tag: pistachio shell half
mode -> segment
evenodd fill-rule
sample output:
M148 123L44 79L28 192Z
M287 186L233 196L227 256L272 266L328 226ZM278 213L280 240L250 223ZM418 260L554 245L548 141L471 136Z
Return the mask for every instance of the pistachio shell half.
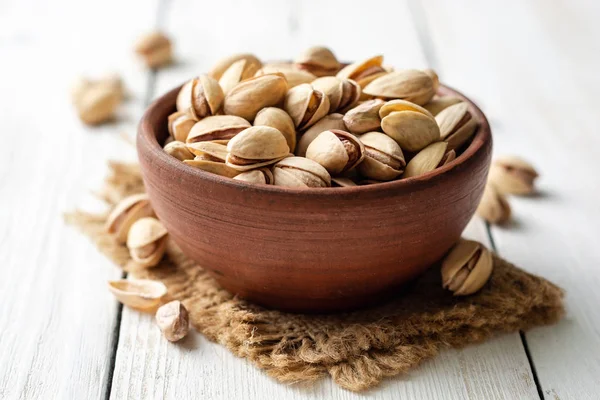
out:
M289 155L289 148L285 138L281 132L274 128L266 126L253 126L241 132L228 143L227 147L228 153L226 161L227 165L239 171L244 171L260 167L274 163Z
M152 312L160 305L162 299L167 293L167 288L162 282L143 279L122 279L107 282L109 289L117 299L118 301L127 306L141 311Z
M359 164L364 159L365 148L359 139L347 132L333 129L325 131L319 134L308 147L306 154L306 158L316 161L324 167L330 174L335 175L351 170Z
M304 157L307 149L311 142L323 131L334 129L341 130L347 130L343 120L343 115L338 113L333 113L325 116L303 133L298 142L296 149L296 155Z
M365 147L365 158L358 166L358 170L361 175L367 178L382 181L387 181L392 180L401 175L406 164L403 153L399 145L395 141L385 134L378 132L370 132L363 135L359 138Z
M354 81L347 79L341 79L331 76L319 78L312 82L312 85L314 89L321 91L328 97L330 105L329 111L332 112L339 111L343 112L353 106L358 100L360 98L361 90L360 86Z
M186 141L190 131L194 125L198 121L190 115L185 112L178 111L168 116L168 129L171 136L176 140L182 142Z
M309 84L301 84L289 90L285 96L284 109L292 118L297 129L302 130L307 128L313 125L326 115L329 111L329 100L323 92L316 90Z
M448 144L445 142L437 142L429 145L422 150L409 161L402 177L407 178L422 175L448 163L455 159L455 153L453 150L447 151Z
M455 296L471 295L481 289L490 278L493 268L493 261L491 253L480 243L469 240L461 239L443 260L441 270L443 287L453 292Z
M155 218L149 217L138 219L131 227L127 237L127 243L132 259L139 265L143 267L152 267L157 265L165 253L167 241L167 231L160 221Z
M331 177L325 168L315 161L302 157L286 157L273 166L274 185L292 187L327 187L331 186Z
M341 67L341 65L332 51L326 47L316 46L308 49L301 54L295 61L295 62L298 67L311 73L318 77L335 75Z
M462 102L462 99L457 97L447 96L441 97L435 97L423 106L426 109L434 116L438 114L443 110L448 107L455 104Z
M363 88L363 93L377 97L395 99L403 99L421 105L425 104L431 100L435 93L433 80L424 72L417 70L405 69L407 70L398 70L384 75L370 82L367 86Z
M240 173L240 174L235 176L233 179L247 182L255 184L265 184L269 185L274 183L274 179L273 175L270 169L266 168L260 168L258 169L252 170Z
M183 162L188 165L192 167L200 169L207 172L226 177L231 178L235 177L240 172L227 165L223 162L219 160L217 161L209 157L197 156L197 158L190 160L184 160Z
M296 132L293 120L291 118L285 111L279 108L272 107L268 107L259 111L255 118L254 123L255 126L261 125L268 126L278 129L284 136L291 151L294 152L296 145Z
M185 143L176 140L169 143L164 146L164 151L168 154L176 158L181 161L194 158L194 156L187 147Z
M109 215L106 222L105 228L108 233L114 235L115 239L120 243L126 243L128 233L132 224L141 218L154 216L154 212L150 204L149 198L147 194L143 193L129 196L121 200L114 208Z
M220 115L207 117L199 121L193 126L188 135L186 142L191 143L204 141L223 140L228 140L236 136L238 133L251 126L251 124L246 120L240 117L231 115Z
M366 101L347 111L343 118L345 125L350 132L354 134L360 134L372 131L378 130L381 124L381 120L379 114L380 109L386 103L380 99L374 99Z
M344 177L332 177L332 186L339 187L349 187L358 186L352 179Z
M382 116L381 125L382 130L399 144L403 150L415 152L440 139L440 131L436 121L432 115L424 109L415 104L401 100L393 100L383 105L378 113Z
M206 141L200 142L191 143L187 145L189 151L197 156L210 156L201 158L202 159L219 162L223 162L226 160L227 152L227 148L226 144L222 144L217 142L211 141Z
M219 80L227 69L235 62L241 60L245 60L249 64L256 64L259 69L262 65L261 61L255 56L249 53L239 53L224 58L218 61L213 67L209 73L214 79Z
M449 149L458 149L472 137L476 130L477 126L477 122L468 109L467 103L462 102L448 107L442 111L435 117L440 129L441 139L449 143Z

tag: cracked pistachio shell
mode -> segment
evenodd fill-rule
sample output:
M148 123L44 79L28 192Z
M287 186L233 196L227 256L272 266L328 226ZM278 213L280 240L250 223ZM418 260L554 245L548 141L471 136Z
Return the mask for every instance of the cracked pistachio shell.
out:
M206 141L202 142L189 143L187 147L190 152L197 156L201 156L201 159L210 160L208 161L224 162L226 158L227 152L227 148L226 144L224 144L212 141Z
M138 220L132 225L127 236L127 243L132 259L139 265L145 267L151 267L156 266L165 253L167 238L167 230L158 219L151 217L146 217Z
M235 177L240 172L225 164L224 162L219 160L215 161L215 159L211 157L201 156L197 156L192 160L184 160L183 162L188 165L192 167L200 169L207 172L226 177L231 178Z
M148 195L144 193L129 196L121 200L114 208L109 215L106 222L105 229L108 233L113 235L119 243L126 243L128 233L132 224L141 218L154 216L154 212L151 206Z
M428 145L440 139L440 130L434 117L423 108L409 102L400 100L393 100L382 106L379 113L382 117L381 122L381 127L384 132L398 143L403 150L413 152L419 151Z
M341 79L350 79L356 82L364 89L371 81L387 74L388 72L382 67L383 57L379 55L362 61L351 64L343 68L336 76Z
M188 312L184 305L179 301L175 300L161 306L157 311L155 317L156 322L164 337L171 342L175 342L181 340L188 334L190 325Z
M159 306L163 298L167 293L167 287L161 282L152 280L140 279L122 279L108 282L109 289L117 299L118 301L127 306L141 311L152 312Z
M301 69L308 71L318 77L335 75L340 69L341 65L332 51L326 47L316 46L308 49L301 54L295 61L296 65Z
M321 132L333 129L346 131L346 127L343 120L343 115L338 113L333 113L325 116L303 133L298 142L296 149L296 155L299 156L304 157L307 149L310 144Z
M403 153L399 145L395 141L385 134L378 132L370 132L363 135L359 138L365 147L365 157L361 164L358 165L358 170L361 175L367 178L382 181L387 181L392 180L401 175L406 164Z
M403 176L403 178L407 178L421 175L434 170L454 160L456 156L454 150L447 151L448 144L445 142L435 142L424 148L412 158L406 166Z
M375 99L366 101L347 111L343 118L345 125L350 132L354 134L360 134L372 131L378 130L381 124L381 120L378 112L385 103L382 99Z
M247 59L240 59L231 64L224 72L219 81L219 83L225 95L234 87L242 81L253 77L261 67L260 65Z
M114 118L117 108L121 102L122 98L122 93L109 85L94 84L83 92L76 101L75 106L79 117L85 124L92 125L97 125Z
M244 172L243 172L233 178L235 180L244 181L249 183L258 184L265 184L269 185L273 184L274 180L273 174L270 169L266 168L261 168Z
M171 63L173 58L172 53L172 45L170 40L163 32L156 31L145 35L140 38L135 45L134 50L144 61L149 68L157 68Z
M344 177L332 177L332 186L337 187L349 187L358 186L352 179Z
M274 128L266 126L253 126L241 132L228 143L227 147L228 153L226 161L227 165L239 171L244 171L260 167L274 163L289 155L289 148L285 138L281 132Z
M291 88L299 85L305 83L310 83L316 79L317 77L309 72L298 68L294 64L286 63L274 63L264 65L261 69L257 71L256 76L258 76L270 73L279 73L283 74L286 79L288 83L288 87Z
M313 88L322 92L328 97L330 105L329 110L331 112L339 111L343 112L356 104L361 94L361 88L356 82L348 79L341 79L331 76L319 78L312 82Z
M258 111L266 107L275 106L282 102L288 89L288 84L282 73L275 73L273 74L267 74L251 78L241 82L229 91L224 102L224 110L225 114L239 116L249 121L253 121Z
M303 157L287 157L276 163L273 167L274 185L278 186L295 187L331 187L331 178L327 170L317 162Z
M186 141L188 144L196 142L219 140L228 140L236 136L238 133L251 126L249 122L243 118L231 115L219 115L204 118L197 122L192 128L189 133Z
M524 195L533 193L535 190L535 181L539 175L533 166L526 161L518 157L512 156L505 156L495 160L492 164L489 172L488 181L491 182L500 193L507 194Z
M477 122L468 109L467 103L462 102L451 106L443 110L435 117L440 129L441 139L448 142L449 148L455 150L459 148L471 138L475 132L477 127Z
M446 108L459 103L463 101L457 97L447 96L441 97L435 97L423 106L427 110L434 116L438 114Z
M171 114L168 118L168 130L170 134L174 139L178 141L184 142L186 141L190 131L197 121L190 115L186 113L181 111L176 112Z
M284 135L291 152L295 151L296 145L296 131L293 120L287 113L287 112L279 108L273 107L268 107L259 111L254 121L254 125L256 126L260 125L267 126L277 129Z
M509 221L511 216L511 208L505 196L497 191L497 190L492 184L488 183L485 188L481 201L477 209L476 213L486 221L492 224L503 224Z
M329 100L323 92L316 90L309 84L303 84L290 89L285 96L284 109L290 115L297 129L302 130L307 128L313 125L329 113Z
M188 113L194 118L198 120L208 116L217 114L223 105L224 95L219 83L214 79L207 75L202 75L189 81L183 85L178 94L176 101L177 110Z
M258 58L252 54L248 53L239 53L224 58L218 61L213 67L209 73L214 79L219 80L227 69L235 62L241 60L245 60L249 64L254 64L258 66L257 70L262 66L262 62Z
M481 289L490 278L493 268L493 261L491 252L480 243L469 240L461 239L443 260L441 271L443 287L453 292L455 296L471 295Z
M403 99L421 105L425 104L431 100L435 94L433 81L430 76L419 70L406 69L392 72L379 77L371 82L363 89L363 93L377 97L395 99Z
M329 130L321 133L316 137L308 147L306 154L306 158L316 161L324 167L330 174L335 175L351 170L359 164L364 158L365 149L360 140L351 134L340 130Z
M181 161L194 158L194 156L187 147L185 143L176 140L169 143L164 146L164 151L168 154L176 158Z

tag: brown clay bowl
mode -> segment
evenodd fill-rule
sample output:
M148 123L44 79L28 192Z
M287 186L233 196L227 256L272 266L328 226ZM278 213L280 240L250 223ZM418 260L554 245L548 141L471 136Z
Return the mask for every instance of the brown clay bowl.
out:
M145 184L155 211L183 252L212 274L222 287L246 299L268 307L297 312L328 312L358 308L380 300L421 274L440 259L458 239L474 213L482 195L491 158L492 141L489 123L477 106L459 93L447 87L440 87L440 94L459 96L469 103L471 111L479 120L480 126L468 148L452 162L425 175L397 181L349 188L299 189L250 184L222 177L188 166L163 152L160 144L167 138L167 116L175 110L175 99L179 88L173 89L153 103L142 118L137 135L137 149Z

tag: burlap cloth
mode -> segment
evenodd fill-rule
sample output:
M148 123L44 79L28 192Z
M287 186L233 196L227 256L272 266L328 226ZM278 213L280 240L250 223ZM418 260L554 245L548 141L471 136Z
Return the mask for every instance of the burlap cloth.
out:
M149 270L133 272L138 277L160 280L168 287L170 297L181 300L188 309L192 325L208 338L225 346L237 356L246 358L278 381L289 383L312 381L329 374L336 383L347 390L360 391L376 386L383 378L406 372L424 360L433 357L444 346L458 347L482 341L497 333L517 331L557 321L563 315L562 291L548 280L527 273L498 257L494 258L494 270L491 280L477 295L457 299L441 288L439 269L433 268L395 300L371 309L334 315L298 315L269 310L242 300L225 291L201 268L181 253L174 244L170 244L167 255L158 267ZM95 242L99 249L117 264L132 272L127 248L118 244L103 231L106 215L94 215L78 211L67 215L67 220L76 225ZM128 194L138 193L144 190L138 166L133 164L111 163L111 172L100 195L111 205Z

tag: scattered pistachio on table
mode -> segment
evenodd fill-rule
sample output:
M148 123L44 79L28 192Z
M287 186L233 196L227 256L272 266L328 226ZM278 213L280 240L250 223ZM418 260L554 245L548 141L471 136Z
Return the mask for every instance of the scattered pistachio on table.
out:
M127 236L132 225L141 218L150 217L154 216L154 212L152 208L147 194L143 193L129 196L121 200L113 209L106 219L105 229L109 234L113 235L118 242L124 244L127 240Z
M157 31L146 34L139 38L134 47L135 52L149 68L159 68L168 65L173 61L172 46L170 39L162 32Z
M131 225L127 237L127 246L131 256L136 265L143 268L148 268L156 266L160 261L165 253L168 239L168 233L166 229L158 219L151 217L145 217L138 220Z
M118 107L124 99L124 90L121 78L115 74L111 74L96 80L94 80L84 77L80 77L72 84L71 91L71 98L79 117L85 124L92 125L97 125L112 120L114 117Z
M157 311L155 317L156 322L164 337L171 342L175 342L181 340L188 334L190 326L188 311L180 301L175 300L161 306Z
M535 169L531 164L519 157L513 156L505 156L496 159L491 165L488 179L496 188L499 192L507 194L523 195L527 195L535 192L535 181L539 175Z
M108 282L109 289L117 299L120 302L126 306L144 312L155 312L160 305L164 297L167 293L167 287L162 283L158 281L143 279L122 279Z
M503 224L509 221L511 216L511 208L506 198L502 193L498 192L494 185L490 183L487 183L481 200L476 212L478 215L491 224Z
M483 287L490 277L493 269L493 261L491 252L480 243L470 240L460 239L458 243L454 246L442 262L441 272L443 287L453 292L454 296L461 296L473 294Z

